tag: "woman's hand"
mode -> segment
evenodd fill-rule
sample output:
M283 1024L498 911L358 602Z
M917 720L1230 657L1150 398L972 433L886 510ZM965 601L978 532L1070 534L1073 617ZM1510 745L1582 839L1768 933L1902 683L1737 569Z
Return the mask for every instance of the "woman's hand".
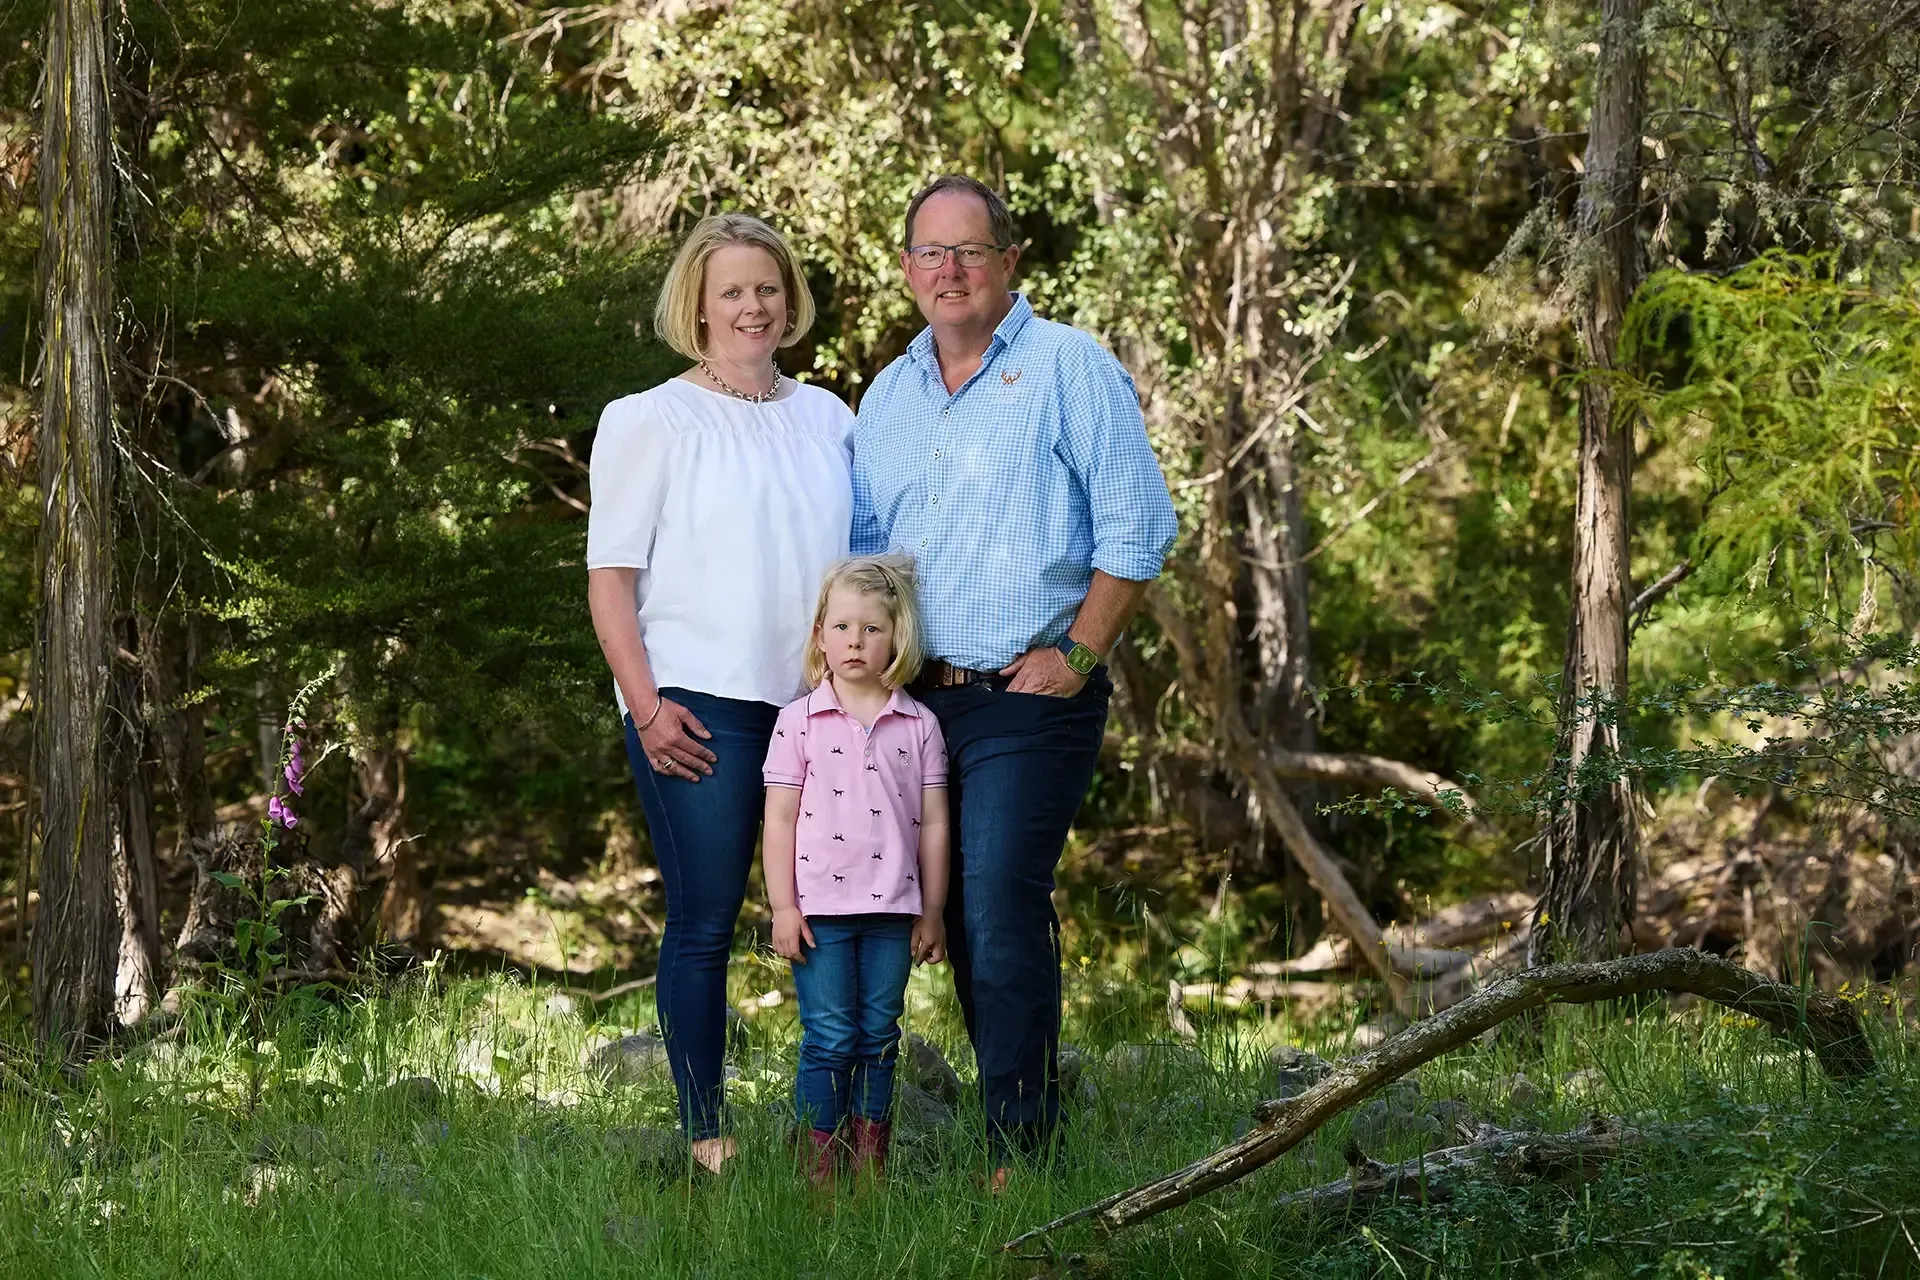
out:
M676 702L662 698L647 727L638 733L647 758L656 772L664 776L680 778L697 782L701 776L711 775L715 754L698 740L712 736L691 712Z
M911 932L910 951L915 961L924 965L937 964L946 957L946 932L942 915L938 913L917 916Z
M772 945L776 953L796 964L805 964L802 942L808 947L814 947L816 943L804 916L797 907L775 908L773 920Z

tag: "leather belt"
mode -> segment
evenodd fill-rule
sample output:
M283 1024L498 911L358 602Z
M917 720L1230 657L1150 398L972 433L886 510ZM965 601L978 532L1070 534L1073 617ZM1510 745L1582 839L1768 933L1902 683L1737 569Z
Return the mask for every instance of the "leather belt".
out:
M944 688L968 685L1002 678L997 671L971 669L957 666L938 659L929 659L923 663L922 668L914 683L927 688Z

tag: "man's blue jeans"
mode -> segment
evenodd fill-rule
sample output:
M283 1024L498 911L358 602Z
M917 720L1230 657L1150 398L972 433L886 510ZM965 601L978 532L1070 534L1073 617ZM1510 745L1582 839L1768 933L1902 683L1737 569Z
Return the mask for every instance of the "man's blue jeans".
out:
M977 1060L981 1098L996 1159L1010 1149L1035 1155L1052 1139L1060 1117L1057 1062L1061 1009L1059 923L1051 903L1055 869L1074 818L1090 784L1102 744L1112 686L1103 666L1072 699L1008 692L997 682L915 691L941 723L949 755L949 798L954 810L953 874L945 917L956 988Z
M627 750L666 895L666 915L657 968L656 1003L685 1132L691 1141L718 1137L723 1131L726 970L764 810L763 765L779 708L767 703L720 697L669 687L661 695L688 708L713 736L702 743L718 757L711 774L697 782L658 774L649 766L631 715L625 721Z
M867 1120L886 1120L891 1104L905 988L911 966L910 942L913 917L897 913L810 917L806 920L816 944L792 970L803 1035L796 1084L796 1113L803 1127L833 1132L850 1112Z

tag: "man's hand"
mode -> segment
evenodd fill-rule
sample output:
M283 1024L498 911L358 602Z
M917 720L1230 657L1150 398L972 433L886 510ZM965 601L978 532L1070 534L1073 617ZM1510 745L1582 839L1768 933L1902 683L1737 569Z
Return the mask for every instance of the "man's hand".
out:
M1000 675L1013 677L1006 691L1058 697L1074 697L1082 688L1088 679L1068 666L1065 656L1055 647L1050 645L1030 649L1000 671Z
M801 944L811 947L817 946L804 915L797 907L776 908L774 913L772 933L772 946L778 954L796 964L805 964L805 960Z
M943 918L939 911L917 916L912 928L910 946L911 954L914 960L923 965L937 964L946 957L946 933Z

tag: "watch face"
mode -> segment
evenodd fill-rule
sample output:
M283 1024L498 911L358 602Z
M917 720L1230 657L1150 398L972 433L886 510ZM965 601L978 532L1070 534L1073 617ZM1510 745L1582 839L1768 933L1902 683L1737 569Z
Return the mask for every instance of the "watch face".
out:
M1068 664L1076 673L1084 675L1089 674L1097 664L1097 654L1084 644L1076 644L1067 658Z

